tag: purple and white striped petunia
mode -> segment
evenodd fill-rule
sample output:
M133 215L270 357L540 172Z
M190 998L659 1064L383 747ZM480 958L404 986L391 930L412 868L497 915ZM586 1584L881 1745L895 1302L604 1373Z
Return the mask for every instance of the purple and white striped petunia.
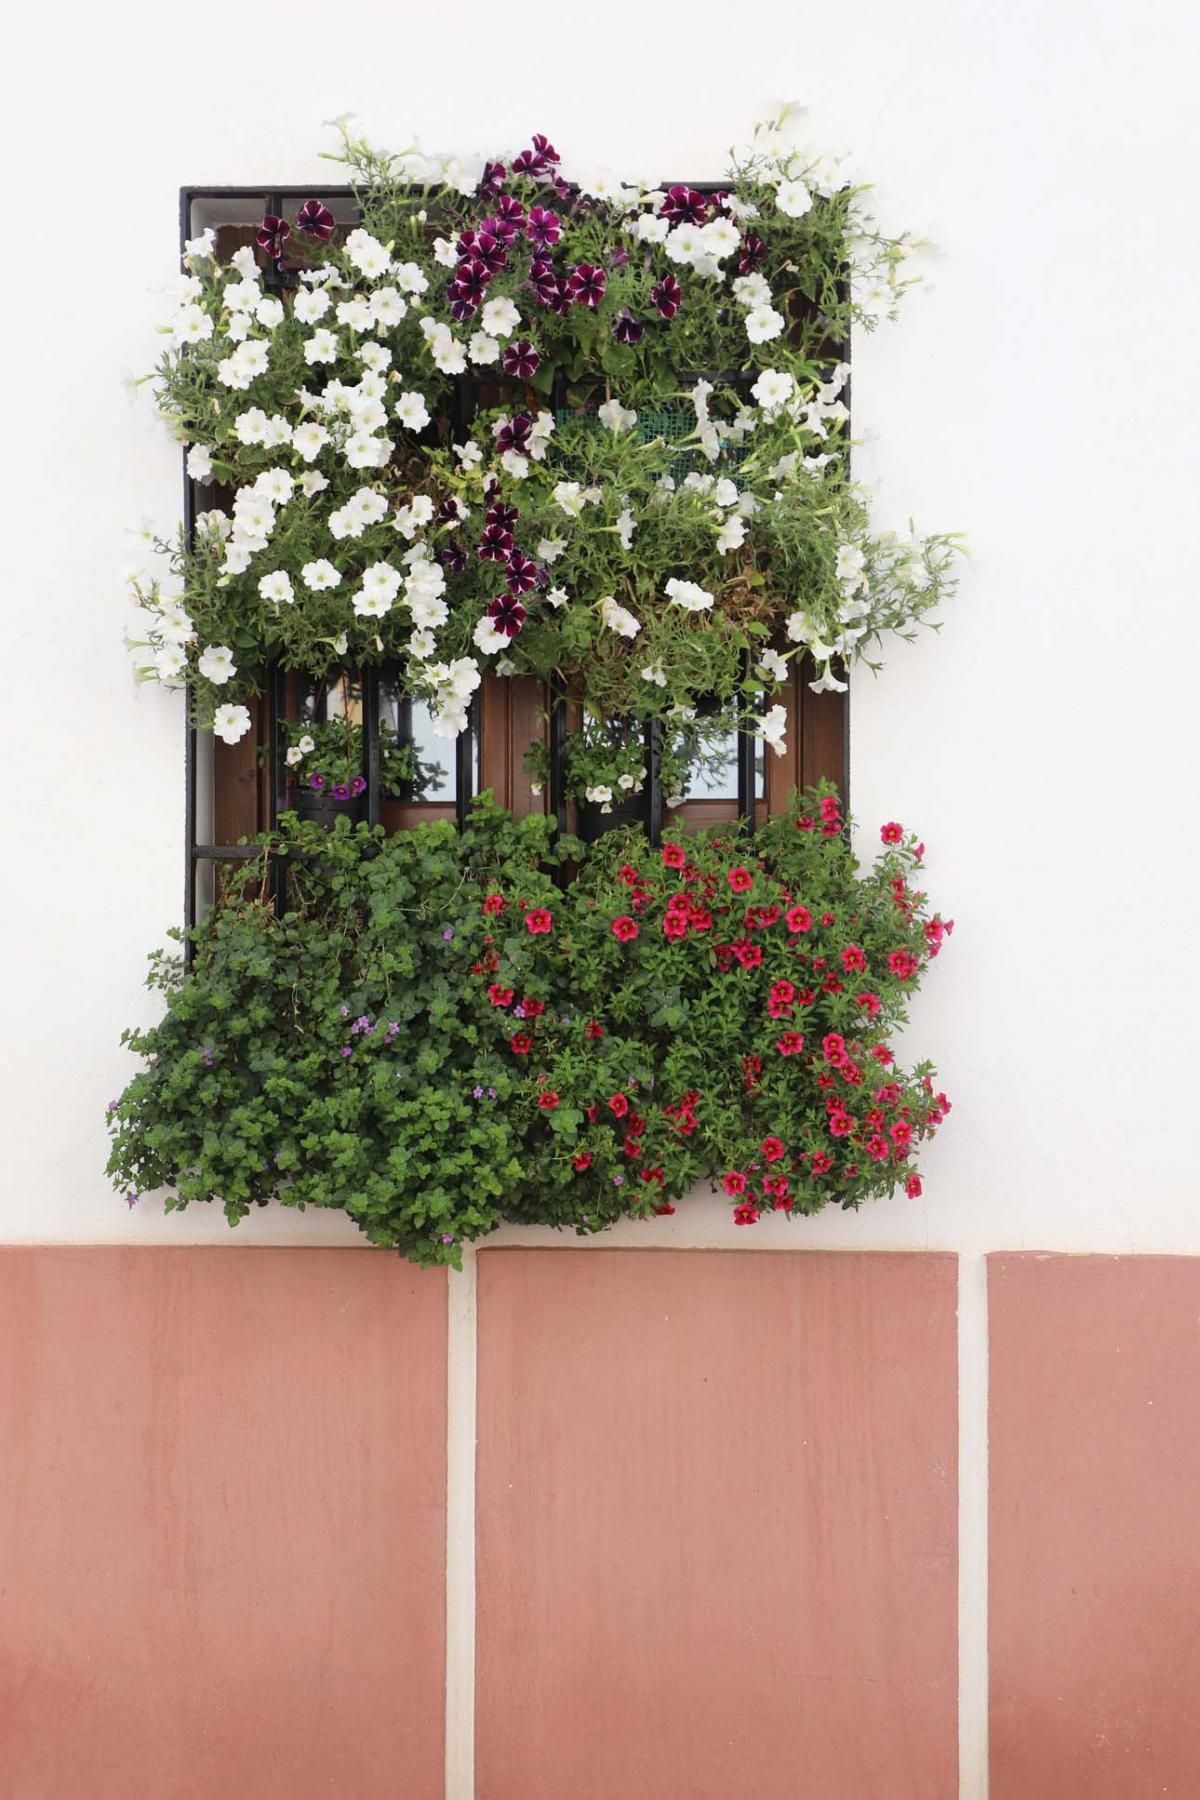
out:
M514 637L520 630L526 618L526 610L522 603L512 594L503 594L490 603L487 610L487 615L495 630L510 638Z
M502 368L507 375L522 380L530 380L540 365L541 357L528 340L519 340L505 347L502 359Z
M581 262L572 270L567 283L569 298L576 304L586 305L589 309L595 309L604 297L606 285L606 271L599 266Z
M332 236L335 226L334 215L324 204L315 199L310 199L303 204L297 213L296 222L298 229L308 236L318 241L325 242Z

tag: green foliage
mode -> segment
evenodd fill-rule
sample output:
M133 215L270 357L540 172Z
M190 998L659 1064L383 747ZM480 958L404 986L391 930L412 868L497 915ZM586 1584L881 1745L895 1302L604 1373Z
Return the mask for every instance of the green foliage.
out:
M156 956L148 979L166 1000L160 1023L123 1037L145 1063L110 1111L112 1180L134 1194L166 1188L168 1209L217 1200L232 1224L266 1202L345 1209L369 1239L422 1263L458 1263L462 1245L513 1219L597 1231L617 1218L669 1209L701 1178L720 1180L736 1201L735 1220L750 1224L764 1206L811 1213L830 1202L849 1207L916 1179L911 1154L949 1105L933 1092L929 1064L901 1074L888 1047L921 970L947 929L910 884L920 856L911 838L887 847L870 870L857 868L831 790L819 790L751 838L672 835L660 853L635 834L612 833L589 852L540 817L517 822L481 799L464 834L441 822L389 837L342 820L332 832L289 821L194 933L193 967ZM264 898L267 850L287 855L288 903L280 916ZM582 866L565 889L553 877L566 860Z

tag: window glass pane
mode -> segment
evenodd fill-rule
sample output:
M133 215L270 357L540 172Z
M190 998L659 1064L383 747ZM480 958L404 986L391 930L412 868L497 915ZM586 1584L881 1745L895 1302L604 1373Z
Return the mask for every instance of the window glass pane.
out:
M670 737L671 761L678 773L676 780L682 782L683 797L690 800L738 800L737 768L738 735L735 723L718 715L698 719ZM754 796L756 800L765 798L766 786L765 744L758 737L754 741ZM668 786L668 798L675 797Z

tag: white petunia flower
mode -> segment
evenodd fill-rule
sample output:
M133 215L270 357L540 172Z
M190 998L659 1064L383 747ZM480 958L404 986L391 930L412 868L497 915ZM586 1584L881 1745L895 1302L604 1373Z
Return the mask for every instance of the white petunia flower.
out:
M803 217L812 207L812 194L801 180L785 180L779 185L776 195L776 202L778 209L791 218Z
M201 676L215 685L224 685L236 672L232 649L228 645L208 646L199 656L197 667Z
M341 581L341 575L334 565L325 558L303 564L300 577L311 591L324 591L337 587Z
M409 261L396 265L394 272L397 283L404 293L412 295L421 295L427 291L429 284L428 279L416 263Z
M783 316L770 305L759 305L746 314L745 323L747 338L752 343L761 343L773 340L782 332L785 322Z
M419 660L428 660L436 651L436 640L431 632L427 630L415 630L410 636L407 646L409 653Z
M328 479L318 471L309 470L302 475L300 484L301 490L305 496L310 498L329 487Z
M481 447L473 441L469 441L461 445L454 445L454 452L459 461L462 468L466 471L479 466L483 460L483 453Z
M679 264L691 264L696 257L704 253L705 246L700 227L689 223L684 223L671 228L664 242L664 249L669 259Z
M285 757L285 760L288 766L293 767L299 764L303 759L304 753L297 744L288 747Z
M566 540L561 538L542 537L538 542L536 549L539 560L547 564L552 564L559 558L566 547Z
M585 503L580 482L575 481L564 481L557 483L553 491L553 499L568 517L578 518L581 514Z
M392 352L385 346L373 340L369 340L360 345L356 353L359 361L371 375L383 379L383 373L392 363Z
M390 439L379 437L364 431L357 431L347 441L344 447L345 460L350 468L359 470L384 467L390 459L392 447Z
M258 281L259 270L253 247L244 244L234 252L230 259L230 266L245 280Z
M761 654L758 664L759 671L774 680L777 684L781 684L788 678L789 666L785 658L774 649L766 649Z
M306 289L298 292L295 297L293 308L295 318L305 324L317 324L327 313L331 303L329 294L321 289Z
M253 320L251 314L246 312L236 312L231 315L225 329L226 336L236 344L241 342L249 337L253 327Z
M254 315L258 322L269 330L275 330L285 317L283 303L276 296L263 296L254 306Z
M193 303L182 306L174 319L172 327L172 338L176 346L193 345L210 339L213 334L213 320L199 305Z
M234 432L239 441L245 445L264 445L267 427L267 414L260 408L250 408L237 415L234 424Z
M745 519L735 513L722 524L716 538L716 549L721 555L740 547L745 540L746 530Z
M452 241L440 236L434 239L433 250L434 258L441 266L450 269L456 268L460 259L457 249Z
M431 341L431 353L435 364L443 374L462 374L467 366L466 352L463 345L453 338L448 331L445 337L438 336Z
M186 653L180 644L166 643L153 653L153 664L156 676L160 681L169 682L180 679L186 672L187 662Z
M240 343L231 356L220 361L217 366L217 375L222 384L236 390L246 390L257 376L265 372L268 366L269 354L267 345L260 340Z
M398 594L403 578L399 571L386 561L380 560L367 567L362 573L362 591L371 597L384 596L389 606Z
M375 237L360 226L347 236L344 248L349 261L368 279L376 278L389 271L390 265L390 254Z
M785 738L787 722L787 711L783 705L777 704L772 706L754 728L757 735L777 754L782 755L786 749Z
M664 689L667 685L667 675L661 663L653 663L642 668L640 672L642 680Z
M395 288L390 286L376 289L370 298L369 307L372 324L377 332L384 332L400 324L408 310L408 303Z
M491 655L507 647L508 641L506 634L497 630L490 619L485 614L478 620L473 633L473 643L484 655Z
M480 313L480 322L483 330L491 336L498 338L510 336L520 324L520 313L511 298L504 296L485 302Z
M771 414L789 402L795 393L794 377L788 372L768 368L761 371L751 389L751 393L766 413Z
M263 441L266 448L279 448L290 444L292 439L292 429L286 418L280 414L268 415Z
M836 578L851 595L865 584L866 557L860 546L849 543L843 543L838 546L835 570Z
M616 530L624 549L628 550L631 546L633 535L636 528L636 523L633 512L626 506L616 520Z
M846 692L848 688L848 683L840 680L832 674L831 665L827 661L822 672L819 677L808 684L811 691L815 693L830 692Z
M711 609L714 603L714 595L695 583L671 577L665 584L665 591L672 603L678 605L691 613Z
M261 289L256 279L246 278L226 286L223 296L224 304L232 311L240 311L253 312L263 296Z
M753 272L733 280L732 289L734 296L740 304L748 310L760 306L768 306L772 299L772 291L769 282L761 273Z
M285 504L291 499L295 487L294 479L287 471L277 468L271 468L262 471L256 478L252 488L254 494L269 501L273 506Z
M598 603L601 621L606 628L624 637L632 639L641 630L641 624L628 610L620 606L612 596L604 596Z
M484 366L493 364L498 360L500 353L500 344L499 339L482 331L476 331L471 337L468 344L468 351L470 359L474 364Z
M295 428L292 434L292 448L306 462L312 462L329 441L329 433L324 427L313 422L309 422Z
M500 459L501 464L507 472L517 480L522 480L527 477L529 469L529 459L515 448L510 448L502 452Z
M635 234L641 241L653 244L663 244L670 228L668 220L656 214L647 212L640 215L635 226Z
M157 622L158 632L167 644L183 645L192 641L195 635L192 620L182 606L176 605L167 608L160 616Z
M411 390L402 392L395 406L395 417L408 429L419 432L429 425L431 417L424 397L418 392Z
M374 321L370 304L366 299L357 296L337 303L335 312L338 323L346 326L356 333L363 333L373 329Z
M215 242L215 231L211 227L206 229L196 237L185 241L184 256L189 262L211 258L214 254Z
M191 479L202 484L210 480L213 470L211 455L208 447L197 443L189 449L186 461L186 472Z
M715 260L719 262L737 250L741 240L737 227L731 219L719 215L706 223L700 230L700 235L705 252Z
M615 396L599 406L596 412L600 422L615 434L619 434L633 427L637 419L637 411L625 408Z
M214 734L219 737L228 745L236 744L251 727L251 716L246 706L235 704L223 704L217 708L214 715L213 728Z
M544 597L547 604L557 610L569 602L569 593L561 587L555 586L548 589Z
M604 784L601 784L585 788L585 798L589 803L600 804L603 810L611 810L611 805L613 794L611 787Z
M324 327L318 329L304 345L304 355L306 362L312 365L336 361L338 353L338 341L336 333Z
M294 590L289 576L283 571L276 571L263 576L258 583L258 592L266 600L275 604L294 601Z

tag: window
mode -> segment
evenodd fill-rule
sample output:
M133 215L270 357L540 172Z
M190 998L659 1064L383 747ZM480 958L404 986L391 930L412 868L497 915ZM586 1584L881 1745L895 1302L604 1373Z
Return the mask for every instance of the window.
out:
M723 730L719 705L692 721L635 726L616 720L597 722L595 729L622 735L646 776L641 795L614 802L609 814L563 800L563 761L568 735L581 727L579 710L530 677L486 677L472 703L469 729L452 742L432 736L424 706L401 697L395 668L355 670L321 684L278 667L264 670L251 731L233 747L186 731L186 924L212 897L216 865L256 854L237 840L253 838L305 794L320 793L288 753L306 733L352 763L358 747L363 788L354 798L361 815L393 832L432 818L464 818L473 796L484 788L516 815L545 810L556 814L567 828L588 837L626 816L637 817L654 838L672 818L698 830L746 816L752 824L785 807L791 790L827 778L847 794L848 714L844 694L810 693L803 669L773 698L787 713L786 750L779 756L729 723ZM343 231L358 217L351 189L185 188L181 195L181 240L212 226L222 261L243 245L253 245L261 217L312 197L329 207ZM502 397L499 384L463 376L455 405L458 426ZM187 483L184 509L188 528L199 509L229 502L228 494ZM568 393L560 382L550 399L557 415L594 404L585 391ZM639 429L670 438L679 431L679 419L648 416ZM550 775L541 782L526 767L526 755L534 745L543 745ZM688 763L687 796L678 792L678 769Z

